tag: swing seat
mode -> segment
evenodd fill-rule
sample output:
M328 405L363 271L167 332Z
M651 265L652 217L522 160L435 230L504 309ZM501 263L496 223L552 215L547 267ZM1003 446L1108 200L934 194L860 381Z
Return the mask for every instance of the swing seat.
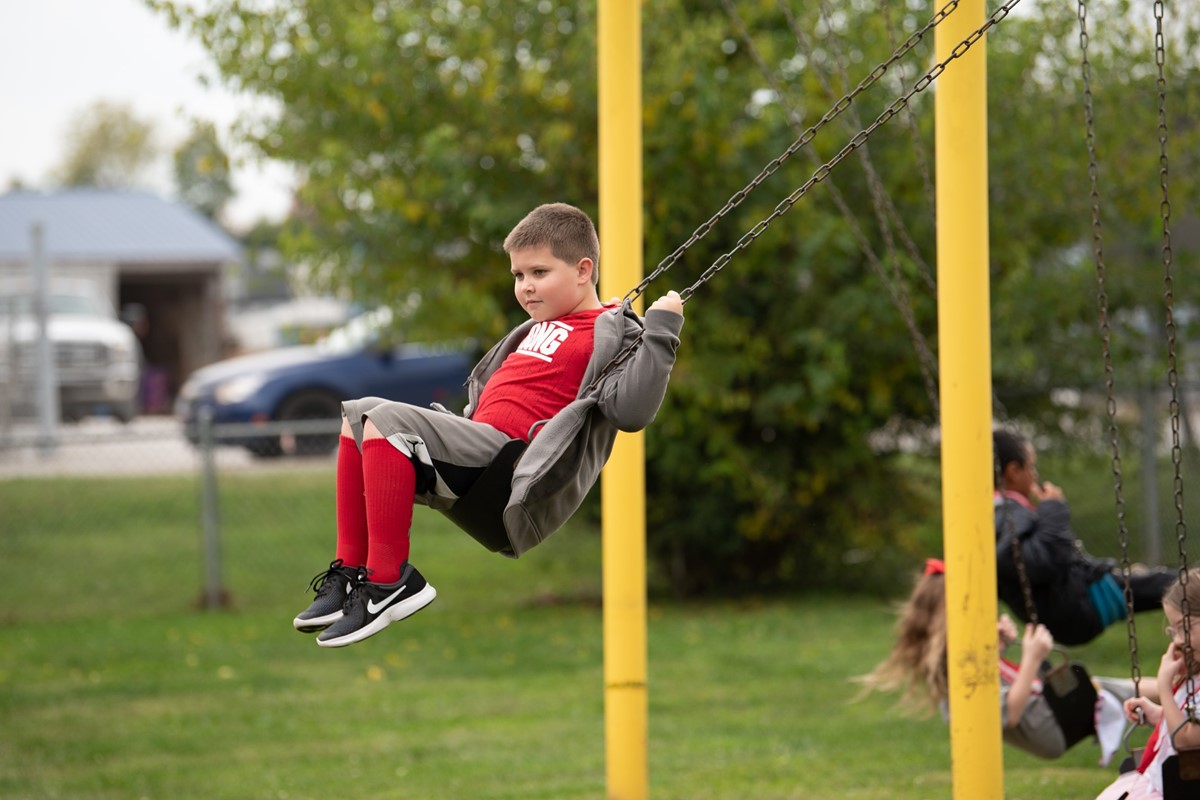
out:
M503 513L511 494L511 483L516 464L528 445L524 440L514 439L505 444L467 492L459 498L451 508L441 510L444 516L490 551L513 557L513 552L503 520Z
M1043 695L1063 733L1067 749L1084 739L1095 735L1095 716L1098 693L1086 669L1079 663L1066 661L1043 675Z
M1200 795L1200 749L1193 748L1182 750L1164 760L1162 767L1163 794L1164 800L1192 800Z

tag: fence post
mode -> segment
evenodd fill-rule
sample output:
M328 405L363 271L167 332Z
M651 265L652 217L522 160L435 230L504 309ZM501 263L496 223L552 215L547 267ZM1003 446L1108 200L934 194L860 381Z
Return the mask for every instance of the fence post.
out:
M216 469L215 464L212 409L203 405L199 413L202 484L201 510L203 533L204 572L205 576L202 601L203 607L210 610L222 608L228 605L229 599L227 592L222 588L218 497Z
M33 308L37 330L34 367L36 382L37 411L39 424L38 447L43 457L52 454L58 445L58 428L61 416L61 412L55 347L49 336L49 281L46 261L44 227L38 220L31 227L31 240L33 287Z

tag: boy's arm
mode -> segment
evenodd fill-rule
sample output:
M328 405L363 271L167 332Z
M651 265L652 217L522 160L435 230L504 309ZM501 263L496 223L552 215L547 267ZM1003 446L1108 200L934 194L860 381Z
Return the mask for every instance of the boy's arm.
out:
M600 383L599 409L621 431L637 431L646 427L655 417L665 395L684 320L682 314L672 310L669 296L656 301L646 313L641 345L621 364ZM679 303L677 295L673 302Z

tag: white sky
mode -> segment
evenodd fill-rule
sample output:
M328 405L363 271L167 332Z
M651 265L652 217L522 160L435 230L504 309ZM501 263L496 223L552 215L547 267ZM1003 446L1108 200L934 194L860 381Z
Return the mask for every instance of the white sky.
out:
M290 200L291 173L280 165L250 163L224 136L240 111L252 107L249 99L236 97L223 89L203 87L197 75L216 73L201 47L136 0L0 0L0 194L17 178L30 188L49 188L49 175L64 159L67 134L72 117L99 99L130 106L138 118L154 123L164 154L153 188L168 197L172 190L170 152L189 133L194 117L214 122L234 162L233 183L237 194L226 210L226 223L238 230L261 218L279 219L286 213Z

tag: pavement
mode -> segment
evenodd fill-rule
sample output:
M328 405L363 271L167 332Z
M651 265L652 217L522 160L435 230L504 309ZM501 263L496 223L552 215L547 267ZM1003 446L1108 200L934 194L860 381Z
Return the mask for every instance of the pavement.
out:
M30 422L17 422L0 431L0 480L22 477L75 476L153 475L198 473L202 466L201 451L184 438L180 423L172 416L143 416L125 425L109 417L89 417L77 423L64 423L59 426L52 443L41 444L37 424ZM214 447L214 460L219 471L256 471L265 469L308 468L331 457L291 457L268 459L255 458L243 448L234 446Z

